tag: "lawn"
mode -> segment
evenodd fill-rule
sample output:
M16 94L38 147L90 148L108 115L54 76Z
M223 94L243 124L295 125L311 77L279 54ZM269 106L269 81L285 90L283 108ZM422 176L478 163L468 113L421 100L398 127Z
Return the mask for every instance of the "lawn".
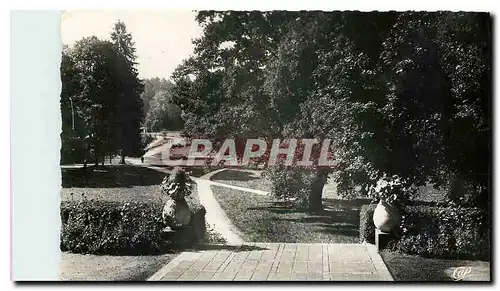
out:
M227 169L229 170L222 171L212 176L211 180L218 182L241 187L253 189L270 192L271 190L271 182L262 176L262 170L237 169L239 170ZM431 183L418 188L412 200L431 203L438 202L444 202L446 194L444 190L440 190L434 189ZM323 198L328 199L342 199L337 193L336 183L334 182L332 178L329 178L323 189Z
M266 179L261 177L262 171L256 170L233 170L229 169L220 172L212 176L211 180L231 185L264 191L271 191L271 182Z
M482 261L445 260L443 259L425 258L417 256L395 253L396 252L382 251L381 255L395 281L454 281L453 276L454 270L458 267L470 267L470 273L462 281L490 281L490 263Z
M213 193L230 220L243 232L243 240L255 242L285 242L308 243L358 243L359 237L359 212L361 205L369 203L365 200L352 200L324 199L324 210L319 213L309 213L301 209L297 209L286 203L275 200L270 197L218 186L211 186Z
M211 180L218 182L241 187L259 190L269 192L271 191L271 182L267 179L262 176L262 170L237 169L239 170L227 169L229 170L222 171L212 176ZM325 185L323 191L323 197L329 199L338 199L341 198L337 195L336 186L332 179L329 179Z
M104 166L90 166L86 169L82 168L65 168L61 169L62 179L62 188L124 188L136 186L146 186L159 185L165 176L165 174L155 170L131 165L106 165Z
M150 201L155 202L165 202L167 198L162 196L160 186L161 182L166 175L158 171L139 166L123 165L90 166L85 170L80 168L62 169L62 182L61 201L90 199L106 201L129 202L129 201L144 202ZM61 276L63 280L69 280L138 281L145 280L170 261L176 254L172 253L150 256L124 256L90 255L76 254L64 252L61 255ZM207 236L207 242L220 242L219 235L209 228ZM196 187L195 186L191 200L199 200Z
M166 202L167 198L162 196L160 186L162 181L167 174L151 169L139 166L125 165L110 165L106 166L90 167L84 171L82 168L70 169L62 169L62 180L61 201L90 199L106 201L131 202L129 201L142 202ZM195 199L199 201L197 194L197 188L194 187L191 199Z
M112 256L75 254L64 252L61 253L60 270L61 280L82 281L143 281L150 277L162 267L174 258L177 254L173 253L153 256Z

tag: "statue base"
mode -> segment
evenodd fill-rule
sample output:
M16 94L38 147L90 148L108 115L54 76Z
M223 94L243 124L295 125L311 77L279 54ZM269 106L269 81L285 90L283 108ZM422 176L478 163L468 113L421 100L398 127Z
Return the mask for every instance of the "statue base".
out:
M378 251L385 249L388 243L392 238L392 234L387 232L384 232L378 229L375 229L375 244Z

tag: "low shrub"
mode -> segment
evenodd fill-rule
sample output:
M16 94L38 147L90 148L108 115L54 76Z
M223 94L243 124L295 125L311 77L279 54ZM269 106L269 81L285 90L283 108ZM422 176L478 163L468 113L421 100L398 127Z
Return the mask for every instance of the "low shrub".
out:
M360 242L365 243L375 244L375 227L373 221L373 217L374 211L377 205L375 204L368 205L363 205L360 210L360 224L359 228Z
M474 259L489 260L490 250L489 216L487 212L478 208L469 208L457 207L453 206L447 207L412 206L404 207L400 231L395 239L387 245L390 250L426 257L432 257L456 259ZM374 244L374 236L373 215L376 205L365 205L361 208L360 219L360 241Z
M206 233L204 242L210 244L226 244L227 242L225 238L211 225L210 226L207 222L206 227Z
M61 250L79 253L121 255L157 254L179 246L188 246L204 239L205 227L205 209L200 205L190 205L192 219L190 227L173 234L163 233L164 226L161 216L163 205L157 202L140 203L136 202L125 203L104 201L90 201L62 201L60 211L62 224L60 246Z
M268 168L263 172L263 177L270 180L271 184L271 193L275 198L287 201L293 201L297 206L302 207L307 206L309 202L308 200L311 195L312 191L316 190L314 186L317 182L317 171L313 169L302 167L285 166L280 164Z

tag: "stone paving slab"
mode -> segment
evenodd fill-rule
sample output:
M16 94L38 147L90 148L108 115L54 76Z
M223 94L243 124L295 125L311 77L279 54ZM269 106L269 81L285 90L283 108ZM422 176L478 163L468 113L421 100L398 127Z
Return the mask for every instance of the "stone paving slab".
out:
M375 247L368 244L306 244L284 243L247 243L235 245L217 245L194 251L184 251L147 280L149 281L284 281L393 281L392 277Z

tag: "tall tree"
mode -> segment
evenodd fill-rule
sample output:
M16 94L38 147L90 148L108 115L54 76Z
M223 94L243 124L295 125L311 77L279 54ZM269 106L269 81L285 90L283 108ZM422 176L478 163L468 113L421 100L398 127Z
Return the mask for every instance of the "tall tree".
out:
M76 82L78 87L78 91L74 92L73 101L74 110L76 116L81 116L85 125L88 135L84 137L88 149L92 154L97 165L100 159L104 161L104 156L116 148L116 116L115 112L116 104L119 91L117 90L120 78L116 68L120 63L120 58L111 42L99 40L95 36L82 39L75 44L72 50L72 56L75 70L79 74L73 75L72 80ZM70 79L63 82L71 85Z
M83 143L83 139L87 134L84 124L78 110L75 97L79 94L79 73L77 70L74 57L71 50L68 46L64 46L62 52L61 63L61 67L60 71L62 87L60 96L62 124L61 138L62 142L61 149L61 163L82 162L85 156L85 151Z
M138 72L136 66L136 52L131 34L127 31L125 23L118 21L115 25L111 35L112 42L119 55L120 59L119 65L115 68L120 75L118 87L120 93L119 94L117 105L117 125L121 151L121 159L120 163L125 164L125 155L131 155L136 156L141 154L141 146L140 129L143 119L143 102L141 98L141 94L144 90L144 86L138 76Z
M438 185L449 181L460 185L453 195L458 194L457 200L487 208L489 201L490 186L491 128L491 71L490 67L491 29L491 19L488 13L453 13L449 12L429 13L408 12L401 14L390 36L385 43L382 57L395 88L389 95L394 112L402 112L394 118L391 129L393 138L391 145L395 157L404 158L408 166L402 167L395 161L391 164L399 172L405 171L411 176L420 180L430 179Z

